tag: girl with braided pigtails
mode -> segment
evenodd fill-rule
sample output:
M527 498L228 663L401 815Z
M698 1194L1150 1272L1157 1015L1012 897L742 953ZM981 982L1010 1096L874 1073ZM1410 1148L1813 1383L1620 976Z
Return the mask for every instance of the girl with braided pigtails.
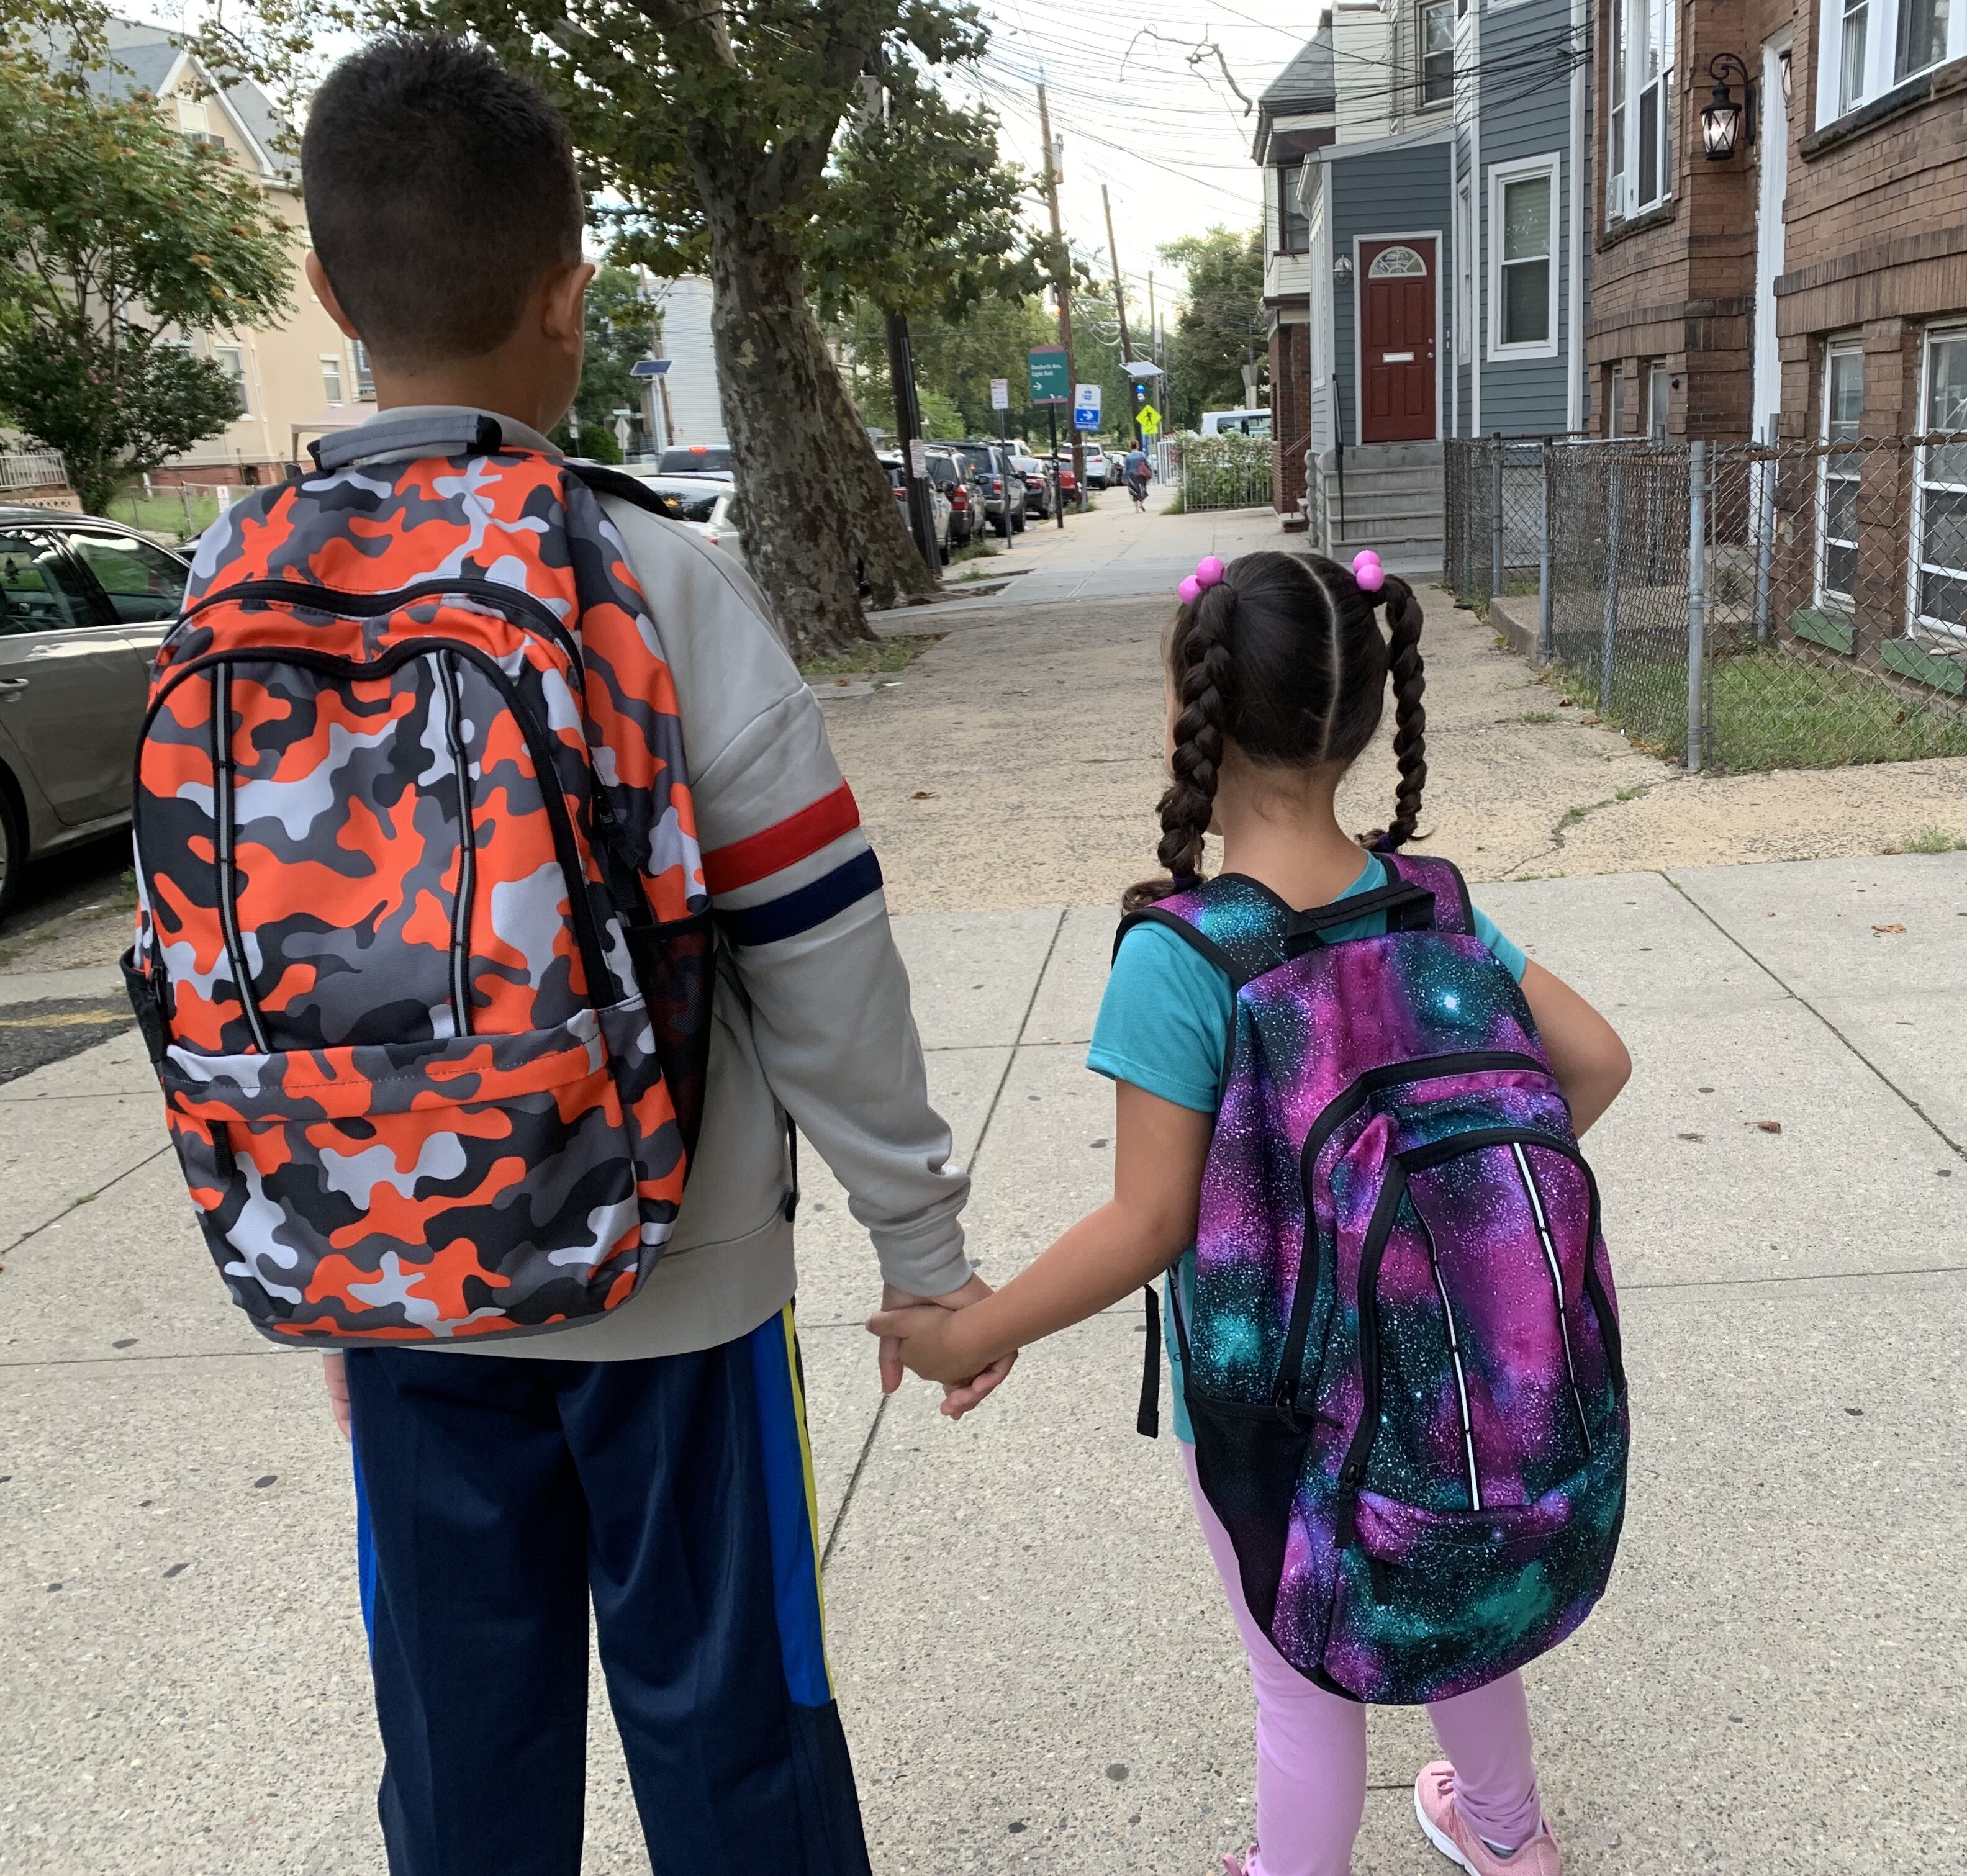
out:
M1427 777L1421 608L1411 588L1365 554L1348 569L1319 557L1259 551L1225 564L1210 557L1185 581L1165 650L1169 785L1160 802L1161 877L1131 888L1088 1064L1117 1084L1115 1194L1001 1290L962 1313L908 1308L873 1319L920 1374L960 1380L1019 1346L1106 1309L1164 1271L1177 1432L1197 1514L1248 1654L1257 1697L1256 1845L1222 1858L1226 1876L1345 1876L1365 1806L1367 1702L1425 1703L1445 1756L1418 1774L1416 1819L1433 1846L1474 1876L1559 1876L1561 1857L1539 1801L1520 1664L1567 1635L1602 1590L1623 1504L1625 1388L1596 1209L1566 1209L1589 1180L1575 1140L1608 1108L1629 1073L1626 1050L1604 1018L1476 912L1447 862L1413 857ZM1464 1145L1463 1186L1513 1196L1529 1246L1402 1212L1435 1204L1427 1173ZM1355 838L1334 808L1341 778L1374 743L1390 686L1397 783L1387 825ZM1342 1227L1345 1195L1403 1127L1423 1130L1373 1218L1397 1294ZM1474 1521L1511 1572L1506 1594L1458 1577ZM1500 1296L1534 1267L1541 1292L1508 1320L1494 1367L1483 1338ZM1341 1090L1310 1126L1275 1118L1287 1068L1296 1087ZM1319 1052L1357 1051L1367 1035L1380 1067L1319 1083ZM1454 1103L1529 1119L1450 1139ZM1511 1416L1530 1398L1561 1402L1510 1456ZM1555 1377L1505 1372L1539 1338L1563 1351ZM1302 1314L1327 1326L1282 1332L1298 1271L1316 1254ZM1328 1178L1317 1143L1333 1114L1347 1165ZM1459 1520L1460 1551L1402 1542ZM1402 1025L1440 1022L1448 1041L1416 1051ZM1494 1261L1494 1283L1454 1262L1472 1241ZM1438 1372L1416 1366L1430 1322L1442 1332ZM1223 871L1203 881L1204 835L1221 835ZM1258 1377L1246 1403L1225 1406L1242 1363ZM1376 1345L1365 1387L1358 1380L1369 1316ZM1158 1396L1144 1388L1142 1430L1153 1431ZM1404 1445L1397 1422L1433 1414ZM1399 1102L1432 1090L1451 1107ZM1247 1066L1268 1045L1274 1075ZM1290 1001L1293 972L1317 989Z

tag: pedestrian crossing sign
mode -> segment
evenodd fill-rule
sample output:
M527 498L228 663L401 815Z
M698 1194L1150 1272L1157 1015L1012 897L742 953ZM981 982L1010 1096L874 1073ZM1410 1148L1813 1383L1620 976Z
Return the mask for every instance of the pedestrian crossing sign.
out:
M1135 421L1142 433L1149 435L1157 434L1161 427L1162 421L1161 415L1156 408L1151 404L1144 404L1136 414Z

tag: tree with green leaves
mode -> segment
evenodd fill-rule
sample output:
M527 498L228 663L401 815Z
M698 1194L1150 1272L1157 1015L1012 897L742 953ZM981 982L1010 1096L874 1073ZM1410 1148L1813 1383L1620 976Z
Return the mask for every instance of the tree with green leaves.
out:
M238 412L236 389L217 363L192 356L183 341L192 335L276 323L284 313L294 260L294 233L273 213L257 182L210 147L192 144L165 121L147 93L109 98L91 92L86 63L11 36L0 63L0 414L39 443L61 452L84 506L99 512L121 485L222 430Z
M589 288L586 309L585 350L581 378L570 416L555 431L553 440L564 449L606 463L621 460L614 425L615 411L639 407L641 392L631 367L649 353L654 321L653 310L641 297L636 273L631 269L610 266L602 268Z
M354 0L363 23L473 33L542 83L566 112L591 186L623 206L602 211L616 257L667 276L706 273L713 286L712 332L749 562L787 632L802 649L825 650L866 634L856 573L880 604L932 589L937 576L919 557L821 331L819 316L858 299L911 315L935 308L953 318L1022 260L1018 177L998 160L993 119L954 102L936 78L981 52L984 37L969 0ZM297 8L302 0L257 0L261 9Z
M1247 399L1242 370L1246 363L1264 364L1268 357L1261 229L1240 233L1218 226L1164 246L1159 251L1162 260L1186 270L1185 302L1174 329L1169 366L1175 407L1164 414L1182 428L1193 428L1204 411L1242 408Z
M929 397L935 397L944 424L955 418L958 437L1044 434L1044 416L1028 407L1028 355L1031 347L1056 343L1056 325L1035 296L991 293L976 302L959 320L925 315L912 321L911 344L926 428ZM835 328L848 360L853 396L867 422L886 429L894 421L893 391L884 343L883 309L870 300L858 301ZM1000 376L1009 381L1012 408L1000 414L990 403L990 381Z

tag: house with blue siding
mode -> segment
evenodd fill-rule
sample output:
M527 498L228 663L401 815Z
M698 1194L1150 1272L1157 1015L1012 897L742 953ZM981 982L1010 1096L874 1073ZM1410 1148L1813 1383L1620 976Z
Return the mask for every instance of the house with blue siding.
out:
M1582 427L1584 265L1578 165L1586 145L1586 18L1580 0L1336 0L1331 21L1335 131L1331 142L1306 156L1298 179L1308 250L1309 370L1316 383L1305 505L1313 542L1340 558L1369 545L1405 571L1434 572L1441 564L1442 440L1487 431L1542 434Z

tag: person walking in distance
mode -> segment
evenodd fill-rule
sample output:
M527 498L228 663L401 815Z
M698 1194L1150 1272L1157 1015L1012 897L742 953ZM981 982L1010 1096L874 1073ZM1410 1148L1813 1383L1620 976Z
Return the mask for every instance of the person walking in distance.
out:
M1126 454L1122 470L1136 512L1145 512L1147 489L1153 473L1151 461L1138 440Z

